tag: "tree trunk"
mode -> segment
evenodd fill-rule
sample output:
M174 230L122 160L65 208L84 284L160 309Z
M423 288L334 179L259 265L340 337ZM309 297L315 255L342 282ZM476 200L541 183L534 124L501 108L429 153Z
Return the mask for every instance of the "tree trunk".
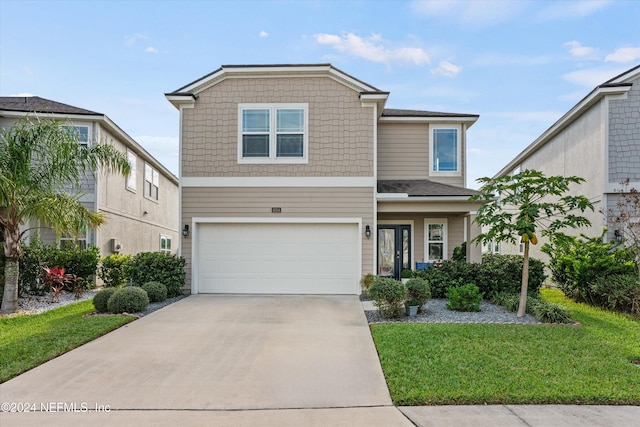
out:
M517 317L521 317L525 316L527 299L528 287L529 265L529 250L530 242L526 241L524 244L524 252L523 263L522 278L520 299Z
M20 234L17 227L5 227L4 232L5 279L2 303L0 307L0 314L9 314L13 313L17 310L18 294L19 258L21 254L20 241Z

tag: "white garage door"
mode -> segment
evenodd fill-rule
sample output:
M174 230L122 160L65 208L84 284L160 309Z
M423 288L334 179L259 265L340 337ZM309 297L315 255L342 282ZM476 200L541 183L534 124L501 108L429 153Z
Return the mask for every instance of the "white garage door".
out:
M359 236L357 224L269 223L217 223L198 225L197 282L198 293L255 293L278 294L357 294L360 273Z

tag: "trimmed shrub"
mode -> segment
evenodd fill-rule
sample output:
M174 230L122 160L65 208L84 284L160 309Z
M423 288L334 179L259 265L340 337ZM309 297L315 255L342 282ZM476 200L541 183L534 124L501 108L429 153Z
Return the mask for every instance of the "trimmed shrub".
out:
M19 261L20 274L19 279L19 291L21 295L30 294L42 295L50 289L42 279L44 267L55 266L65 269L66 273L83 278L77 285L85 290L94 287L94 279L99 259L99 248L90 245L87 249L82 249L76 245L66 247L58 249L53 245L45 245L39 238L35 237L30 240L28 244L22 246L23 254ZM72 291L74 289L66 289Z
M565 307L536 298L528 298L527 303L527 311L531 314L538 320L545 323L570 323L572 320L567 309Z
M414 272L410 269L403 269L401 272L401 278L408 279L414 277Z
M390 318L398 318L402 316L404 312L404 303L406 299L407 291L406 287L402 282L388 278L377 278L371 287L369 294L375 305L383 317Z
M406 284L407 292L407 298L410 300L415 300L419 301L420 311L423 305L428 301L431 296L431 292L428 283L422 279L418 278L414 278L409 280Z
M117 287L125 284L126 280L125 269L125 265L131 260L131 255L121 254L114 254L102 258L98 272L98 277L103 280L105 287Z
M636 275L626 274L614 274L606 277L604 276L599 277L589 284L585 291L593 303L601 307L618 311L623 311L635 314L640 314L640 281Z
M449 310L472 312L479 312L483 295L475 284L469 283L465 285L457 287L452 287L447 290L446 296L449 301L446 306Z
M133 284L139 286L148 282L159 282L164 284L167 288L167 297L171 298L182 294L182 286L184 285L186 276L184 268L185 264L185 259L180 256L156 252L142 252L133 256L129 262L125 264L124 270L127 277L131 280Z
M360 281L361 288L361 292L363 296L368 297L370 288L376 279L376 276L371 273L368 273L368 274L362 277Z
M167 289L165 285L161 283L157 282L148 282L142 285L142 289L146 291L148 295L150 302L161 302L167 299Z
M134 313L144 311L147 307L149 303L149 299L146 291L139 287L129 286L128 287L117 289L108 300L107 306L110 313L118 314L121 313Z
M108 301L112 295L116 292L117 289L112 287L113 288L105 288L96 293L96 294L93 298L93 304L95 308L98 313L104 313L108 312Z

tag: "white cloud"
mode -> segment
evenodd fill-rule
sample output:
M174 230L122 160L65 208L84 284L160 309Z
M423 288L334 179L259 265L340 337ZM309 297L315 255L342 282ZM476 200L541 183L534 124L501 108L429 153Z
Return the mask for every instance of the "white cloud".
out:
M582 59L598 59L597 50L591 47L583 46L576 40L567 42L562 45L569 49L569 53L573 56Z
M259 36L262 38L264 38L268 37L269 34L265 31L264 30L260 32Z
M435 75L439 75L447 77L454 77L462 71L462 67L453 64L447 61L441 61L438 66L438 67L431 70L431 73Z
M474 1L462 0L417 0L411 3L411 8L415 13L431 17L446 19L455 22L459 25L467 27L487 27L499 24L510 20L521 13L527 6L526 2L522 1L479 0Z
M37 96L31 93L26 92L24 93L10 94L7 96L14 97L30 97Z
M142 40L146 40L147 38L148 37L144 34L140 33L136 33L130 36L129 35L125 36L125 44L128 46L134 45L137 41Z
M369 61L388 64L394 62L412 63L418 65L429 63L430 58L427 52L421 48L413 47L404 47L392 49L386 47L380 35L374 34L367 39L360 37L353 33L348 33L342 36L330 34L316 34L314 37L319 44L328 45L332 47L341 53L351 56L359 57Z
M546 21L550 20L569 19L579 19L593 14L613 3L609 0L592 0L588 1L581 0L577 1L562 1L550 2L551 5L545 9L539 14L539 18Z
M627 63L636 60L640 58L640 46L636 47L630 46L620 48L616 49L613 53L606 56L605 58L605 62L610 62Z
M574 84L590 88L594 88L627 70L623 67L613 67L615 68L608 67L604 68L600 67L596 68L584 69L568 73L563 75L562 78L567 81Z
M149 53L153 53L155 54L159 53L159 50L151 46L148 46L145 50L145 52Z

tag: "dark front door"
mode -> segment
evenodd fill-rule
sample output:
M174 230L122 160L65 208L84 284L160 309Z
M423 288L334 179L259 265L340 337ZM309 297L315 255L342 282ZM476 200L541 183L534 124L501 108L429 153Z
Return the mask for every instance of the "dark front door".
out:
M378 238L377 275L399 279L402 270L407 269L411 269L411 225L378 225Z

